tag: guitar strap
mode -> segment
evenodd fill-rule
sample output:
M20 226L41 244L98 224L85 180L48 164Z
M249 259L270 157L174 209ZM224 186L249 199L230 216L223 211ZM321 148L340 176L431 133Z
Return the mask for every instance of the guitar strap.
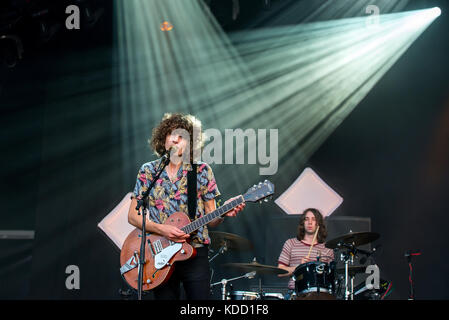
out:
M195 218L197 206L197 164L192 164L192 170L187 173L187 182L188 204L188 211L190 219L193 221Z

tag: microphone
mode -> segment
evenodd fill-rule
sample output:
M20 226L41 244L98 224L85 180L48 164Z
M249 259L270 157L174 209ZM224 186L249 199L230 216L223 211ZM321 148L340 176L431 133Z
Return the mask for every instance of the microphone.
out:
M417 256L421 255L421 253L419 249L417 250L409 250L405 252L404 257L408 258L412 256Z
M164 162L169 162L171 154L173 153L171 152L175 152L179 149L177 147L173 146L171 147L167 150L165 152L161 159Z

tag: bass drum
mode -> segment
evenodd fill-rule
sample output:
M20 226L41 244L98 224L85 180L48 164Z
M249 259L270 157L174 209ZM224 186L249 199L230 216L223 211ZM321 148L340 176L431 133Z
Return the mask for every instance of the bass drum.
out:
M325 299L323 300L335 299L334 295L335 291L335 270L329 264L324 262L315 261L299 265L293 273L293 278L295 282L295 287L296 299Z

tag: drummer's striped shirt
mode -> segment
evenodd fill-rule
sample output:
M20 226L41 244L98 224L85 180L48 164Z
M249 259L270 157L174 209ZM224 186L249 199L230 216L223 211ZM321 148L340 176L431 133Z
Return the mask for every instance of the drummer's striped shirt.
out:
M305 243L304 240L300 241L296 238L291 238L285 242L277 263L287 266L292 266L296 267L301 263L301 259L307 256L310 248L310 244ZM333 250L325 247L324 243L320 243L314 245L311 251L310 256L311 261L316 261L318 256L320 257L320 261L327 262L334 260L334 255ZM288 285L288 289L294 289L295 285L294 281L290 278Z

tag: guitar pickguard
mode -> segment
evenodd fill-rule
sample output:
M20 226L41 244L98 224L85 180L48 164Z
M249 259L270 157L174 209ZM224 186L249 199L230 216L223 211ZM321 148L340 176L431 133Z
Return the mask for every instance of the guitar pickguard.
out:
M168 246L162 250L162 251L155 255L154 260L155 267L156 269L160 269L167 265L167 264L170 260L182 247L182 243L175 243L173 244Z

